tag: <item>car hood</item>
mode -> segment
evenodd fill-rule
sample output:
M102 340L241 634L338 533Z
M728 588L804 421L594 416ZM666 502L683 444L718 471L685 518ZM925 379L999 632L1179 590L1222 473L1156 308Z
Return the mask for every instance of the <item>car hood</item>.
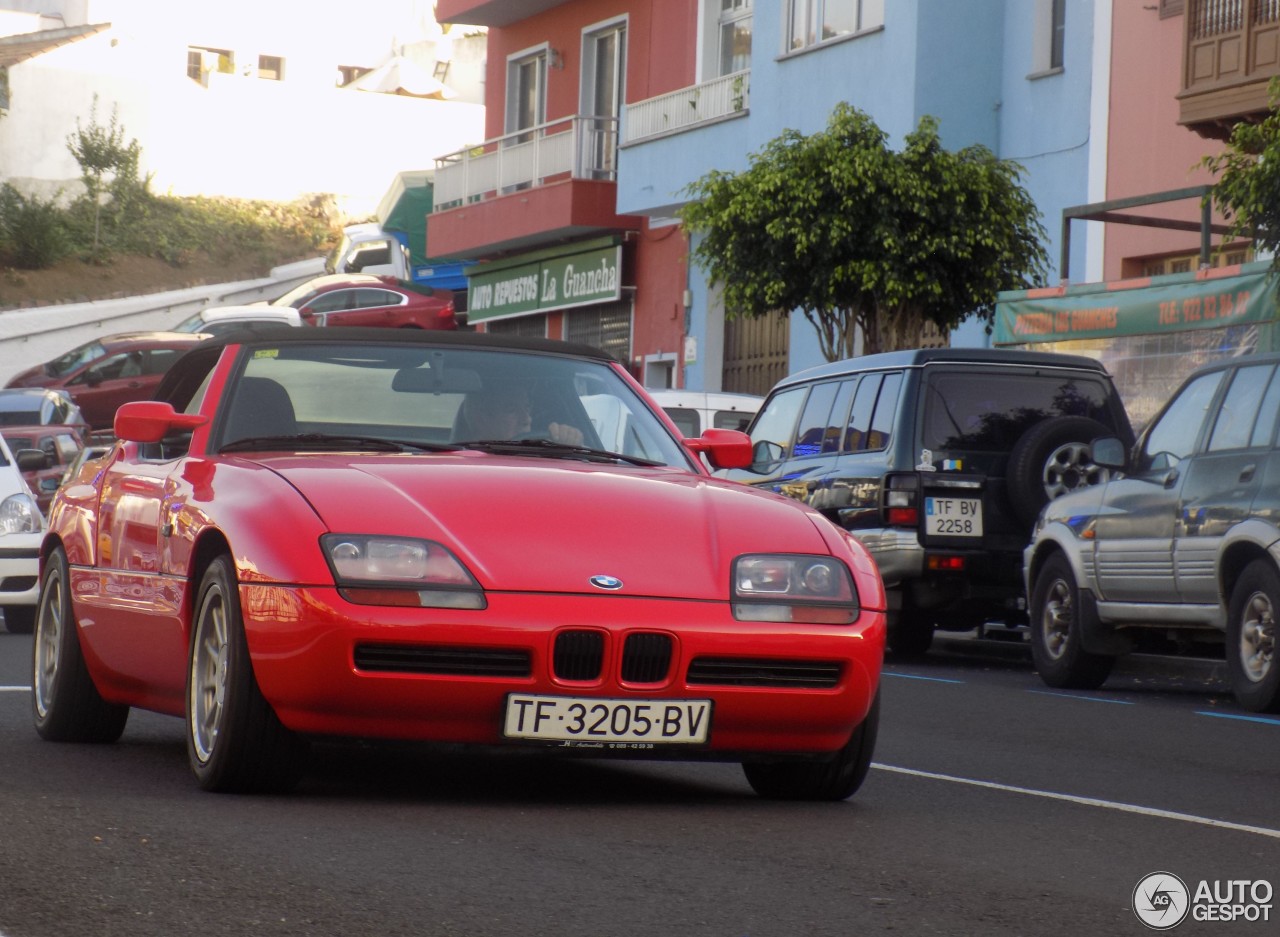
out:
M11 378L5 386L14 388L25 387L35 387L48 386L57 381L45 372L43 364L20 371Z
M797 503L736 484L676 470L626 467L543 458L504 458L474 452L425 456L271 456L252 460L282 476L307 500L329 530L341 533L377 533L421 537L447 544L487 589L574 593L591 592L590 576L608 575L622 580L621 594L725 600L733 558L747 552L831 553L819 526L829 523Z

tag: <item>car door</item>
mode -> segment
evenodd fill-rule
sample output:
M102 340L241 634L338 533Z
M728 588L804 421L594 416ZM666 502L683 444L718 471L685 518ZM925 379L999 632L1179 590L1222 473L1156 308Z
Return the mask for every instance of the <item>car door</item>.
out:
M404 296L391 290L372 288L361 288L354 291L353 301L348 308L330 315L328 324L332 326L397 327L404 324L404 306L406 301Z
M96 594L86 593L80 598L97 606L91 614L97 626L93 648L104 664L118 675L161 686L163 694L180 701L183 691L187 639L181 628L183 592L180 577L167 575L165 556L171 512L166 503L174 462L144 459L141 446L131 442L104 470L97 537L96 573L98 578Z
M1239 366L1230 375L1230 382L1220 397L1205 447L1186 461L1187 469L1175 522L1174 566L1179 598L1184 603L1210 605L1218 603L1219 594L1217 567L1224 537L1237 524L1248 518L1265 474L1280 396L1280 381L1276 380L1274 364Z
M1123 479L1108 481L1094 529L1095 559L1100 597L1108 601L1155 603L1176 601L1177 589L1174 567L1174 545L1190 459L1201 437L1225 374L1221 369L1199 375L1184 386L1142 436L1132 470Z
M109 355L83 370L69 381L67 386L87 422L95 428L111 427L115 412L121 403L145 398L148 394L148 381L144 373L144 351L134 350ZM149 384L154 386L158 377Z
M317 326L324 326L330 324L330 317L349 309L353 308L355 300L355 289L334 289L317 295L299 307L299 312L305 322Z

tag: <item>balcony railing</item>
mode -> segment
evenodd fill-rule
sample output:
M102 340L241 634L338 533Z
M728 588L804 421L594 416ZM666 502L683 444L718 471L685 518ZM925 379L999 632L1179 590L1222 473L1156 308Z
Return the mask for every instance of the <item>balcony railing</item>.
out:
M1225 133L1232 122L1267 109L1268 102L1266 88L1270 79L1280 73L1280 0L1187 0L1185 11L1185 32L1183 86L1180 95L1183 123L1195 126L1202 132L1219 125L1210 135Z
M623 144L628 144L663 135L683 131L712 122L746 114L749 106L750 70L745 70L626 106Z
M466 203L564 179L615 180L618 118L573 116L505 135L436 159L433 211L443 211Z

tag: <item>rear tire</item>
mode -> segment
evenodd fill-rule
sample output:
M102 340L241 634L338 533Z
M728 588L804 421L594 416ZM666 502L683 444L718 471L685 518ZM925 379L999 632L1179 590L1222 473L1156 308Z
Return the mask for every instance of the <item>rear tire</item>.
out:
M1226 659L1231 686L1237 702L1247 710L1266 713L1280 712L1280 666L1275 659L1277 632L1277 617L1280 613L1280 575L1269 561L1260 559L1247 565L1231 594L1226 640Z
M11 605L2 607L5 627L11 634L33 634L37 606L15 606Z
M1113 668L1115 660L1113 656L1092 654L1083 650L1081 635L1081 610L1078 587L1069 563L1061 554L1056 553L1046 560L1035 582L1030 607L1030 634L1033 663L1045 684L1054 688L1097 689L1105 682Z
M307 741L284 727L260 691L255 678L244 629L234 568L230 557L223 554L210 563L199 588L188 674L186 712L188 761L201 787L209 792L280 793L293 789L305 770L308 748Z
M932 645L935 629L935 619L933 615L916 608L902 608L895 616L888 630L886 638L889 650L895 658L906 660L923 657Z
M36 731L44 740L61 742L113 743L122 735L129 715L130 707L106 702L97 691L85 664L70 594L68 562L62 548L56 548L46 560L37 613L32 655L33 669L32 707Z
M866 717L853 732L849 741L839 752L823 760L798 762L747 762L742 765L745 775L754 792L765 798L785 800L840 801L852 796L861 786L869 770L878 732L880 697L878 689Z

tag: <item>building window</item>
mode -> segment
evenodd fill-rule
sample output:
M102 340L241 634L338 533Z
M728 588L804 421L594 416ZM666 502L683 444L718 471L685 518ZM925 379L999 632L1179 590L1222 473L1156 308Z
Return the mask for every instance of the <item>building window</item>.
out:
M189 46L187 57L187 74L189 78L203 84L208 73L213 72L228 74L233 74L235 70L234 55L230 50L196 46Z
M795 51L868 30L882 27L884 23L884 0L789 0L787 50Z
M512 57L508 62L506 130L509 133L539 126L546 121L546 85L548 52L545 48L532 53Z
M718 58L719 75L724 76L749 68L752 36L752 0L721 0L717 34L719 43Z
M631 305L628 300L581 309L567 310L565 318L565 336L566 340L590 345L611 354L620 362L626 364L630 363L631 345Z
M1160 0L1160 4L1159 15L1161 19L1183 14L1184 0Z
M339 86L345 86L373 70L369 67L340 65L338 68L338 77L337 82Z
M258 77L264 79L281 81L283 77L283 58L277 56L263 55L259 55L258 60Z
M1066 0L1052 0L1050 47L1049 65L1050 69L1061 69L1064 64L1064 58L1065 10Z

